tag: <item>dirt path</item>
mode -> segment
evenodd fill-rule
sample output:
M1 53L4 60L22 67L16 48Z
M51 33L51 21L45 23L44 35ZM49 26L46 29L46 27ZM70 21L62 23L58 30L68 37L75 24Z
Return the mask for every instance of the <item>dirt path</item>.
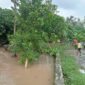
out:
M41 64L41 61L40 62L39 64L34 64L36 65L31 66L27 69L24 68L24 66L20 65L17 63L17 59L16 58L12 58L10 53L9 53L5 51L3 50L5 49L0 48L0 85L53 85L53 60L51 59L52 60L45 59L47 61L43 63L43 61L42 62ZM43 60L44 60L44 58L43 56L43 59L40 59Z

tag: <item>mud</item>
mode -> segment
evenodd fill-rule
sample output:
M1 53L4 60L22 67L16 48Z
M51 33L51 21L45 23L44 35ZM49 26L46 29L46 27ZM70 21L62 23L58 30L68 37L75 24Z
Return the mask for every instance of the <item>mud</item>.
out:
M6 51L2 48L0 48L0 85L53 85L53 81L54 77L53 74L54 76L53 72L54 73L53 67L54 63L53 65L53 60L51 57L50 59L44 55L42 55L39 62L35 64L28 67L28 69L25 69L23 65L21 65L18 63L18 59L16 58L11 57L12 55L11 53Z

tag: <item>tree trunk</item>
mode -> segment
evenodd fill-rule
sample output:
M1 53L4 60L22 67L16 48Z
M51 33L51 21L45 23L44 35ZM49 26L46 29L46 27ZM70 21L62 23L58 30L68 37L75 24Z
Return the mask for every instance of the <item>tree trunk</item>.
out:
M26 58L25 64L25 68L29 67L28 66L28 59Z
M16 32L16 17L14 20L14 36Z

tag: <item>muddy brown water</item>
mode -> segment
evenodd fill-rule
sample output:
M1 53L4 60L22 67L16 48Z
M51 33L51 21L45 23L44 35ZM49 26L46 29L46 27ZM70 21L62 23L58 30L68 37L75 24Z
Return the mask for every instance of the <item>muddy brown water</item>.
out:
M44 55L42 55L38 63L35 64L28 67L28 69L25 69L23 65L18 64L17 59L17 58L10 57L12 56L12 54L6 51L2 48L0 48L0 85L53 85L53 81L54 77L53 74L54 76L53 72L54 73L53 67L54 63L53 65L53 59L51 58L49 58Z

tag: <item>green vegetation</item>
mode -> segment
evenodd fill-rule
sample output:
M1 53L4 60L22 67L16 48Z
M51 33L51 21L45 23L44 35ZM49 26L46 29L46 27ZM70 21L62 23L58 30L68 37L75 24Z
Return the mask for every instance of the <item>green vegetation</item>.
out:
M0 44L3 44L8 43L8 35L12 34L13 32L13 28L12 30L13 26L13 14L12 10L6 9L4 9L0 8Z
M29 61L30 62L31 62L38 59L38 55L45 52L46 50L50 52L47 52L50 54L56 53L56 51L54 51L58 49L58 45L54 50L54 47L49 47L49 44L56 43L59 39L62 42L68 42L72 41L74 37L75 37L81 41L81 40L83 41L85 40L84 35L85 35L84 31L85 32L83 24L83 22L78 19L74 19L76 18L72 16L71 17L66 19L66 20L62 17L58 15L57 14L57 6L53 4L51 0L45 0L43 3L43 0L31 0L33 1L27 0L10 0L13 2L14 6L13 8L12 6L12 10L6 9L4 9L0 8L0 45L3 41L5 42L9 42L10 46L10 50L12 47L12 51L18 54L20 58L20 61L25 62L24 60L27 58ZM9 41L8 38L8 34L9 36ZM55 13L56 11L56 15ZM51 52L49 51L53 51Z
M17 8L13 11L18 13L16 13L17 21L18 25L16 30L15 35L10 36L9 38L10 44L10 48L12 48L12 51L17 53L19 55L20 59L21 62L25 63L25 60L28 59L29 63L34 62L32 61L38 60L38 55L39 55L44 52L46 51L47 50L44 50L49 48L48 44L51 43L55 42L59 39L63 39L67 36L64 35L64 30L63 30L65 27L66 26L64 18L60 16L56 15L55 14L56 10L57 12L57 6L53 5L51 1L49 0L47 0L43 3L42 4L43 0L35 0L37 1L33 0L31 1L20 0L20 4L19 2L15 0L16 2L16 3L14 2L12 3L16 4L18 3L18 10ZM18 11L15 11L16 10Z
M85 75L81 73L80 74L80 70L79 72L80 68L78 64L77 64L74 56L71 56L71 53L69 56L68 53L67 53L70 48L70 44L68 42L67 44L65 43L61 44L56 44L52 46L51 45L51 49L49 49L49 53L47 54L51 54L49 55L54 56L55 54L59 56L60 56L61 64L64 78L64 81L65 85L85 85Z
M73 38L77 38L78 40L83 41L85 40L85 31L83 23L83 21L72 16L68 18L65 21L64 17L59 16L57 13L59 12L57 10L58 8L59 7L53 4L52 5L52 0L10 0L12 1L14 5L12 8L12 10L6 9L4 9L0 8L0 44L4 41L9 43L9 48L10 48L12 52L16 53L19 57L20 63L25 63L25 60L28 60L30 64L31 63L34 61L38 60L40 54L45 53L47 53L53 56L55 56L59 50L60 48L57 43L60 39L61 43L72 42ZM56 43L57 45L53 44Z
M85 75L79 72L79 67L76 63L75 61L76 61L73 56L68 56L70 55L66 56L62 56L61 58L61 62L64 76L65 84L66 85L85 85Z
M19 58L19 62L23 64L28 62L31 63L38 60L39 56L43 53L46 53L52 56L56 57L56 55L60 54L61 56L61 60L63 71L64 76L65 80L65 85L85 85L85 80L84 82L85 76L80 73L79 72L79 67L76 65L75 60L72 56L66 56L62 55L64 51L65 50L66 50L69 45L70 47L69 43L71 43L73 39L73 38L77 38L80 41L85 41L85 29L84 25L85 19L82 21L79 19L72 16L68 17L65 21L64 17L57 15L58 11L57 10L58 7L56 5L52 4L52 1L50 0L10 0L13 2L14 6L13 8L12 6L12 10L0 8L0 44L8 44L9 42L9 47L11 51L17 54ZM65 43L66 45L64 45ZM67 45L67 47L65 46Z
M66 24L67 22L67 26L68 30L67 28L68 32L67 30L67 36L69 40L73 40L71 39L76 38L80 41L85 41L84 35L85 37L85 31L84 22L85 20L81 21L81 20L72 16L71 15L68 19L67 17Z
M65 44L61 47L60 45L61 50L60 48L61 52L60 50L60 57L63 74L64 80L65 85L85 85L85 75L81 73L80 73L79 69L80 71L80 68L78 64L76 63L76 59L75 58L72 54L70 50L69 52L69 56L68 53L68 51L70 46L70 44L68 48L67 44Z

